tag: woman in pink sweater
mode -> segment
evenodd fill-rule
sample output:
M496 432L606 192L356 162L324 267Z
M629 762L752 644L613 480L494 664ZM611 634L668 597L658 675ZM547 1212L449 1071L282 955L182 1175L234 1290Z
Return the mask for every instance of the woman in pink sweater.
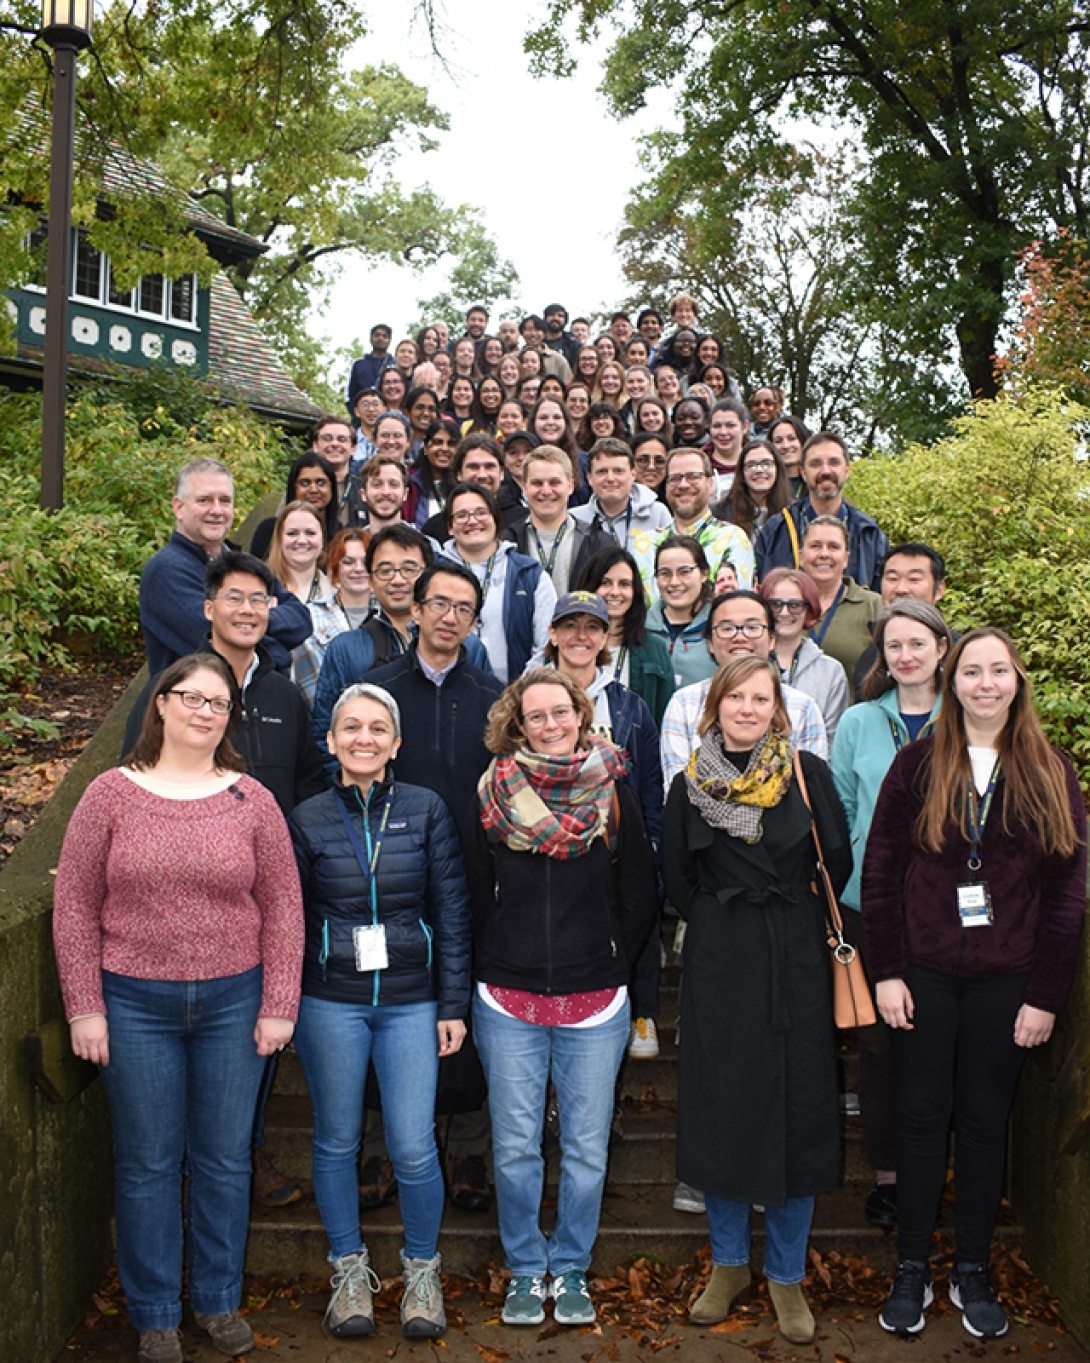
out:
M181 1199L183 1167L188 1180L187 1210L189 1297L197 1319L220 1351L233 1355L253 1348L252 1331L238 1313L249 1208L250 1137L264 1058L290 1041L297 1014L303 944L303 913L297 872L285 821L270 793L248 776L228 737L241 717L239 693L229 668L214 654L184 657L161 673L138 742L121 768L105 772L88 787L70 820L58 867L54 901L54 942L73 1051L101 1067L114 1127L118 1264L132 1322L140 1333L140 1363L179 1363L183 1242Z

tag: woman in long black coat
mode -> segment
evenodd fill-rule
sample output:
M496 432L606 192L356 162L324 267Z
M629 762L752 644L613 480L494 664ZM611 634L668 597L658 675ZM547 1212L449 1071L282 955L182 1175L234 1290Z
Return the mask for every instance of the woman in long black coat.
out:
M767 1245L764 1265L782 1334L794 1343L810 1342L815 1325L801 1290L815 1195L837 1187L840 1172L839 1123L829 955L824 929L824 907L814 889L816 857L809 812L796 780L777 668L753 654L726 663L712 681L700 726L701 746L671 786L662 824L662 862L667 894L687 923L681 991L677 1173L681 1180L705 1192L715 1267L708 1287L691 1309L692 1321L705 1325L725 1318L735 1298L749 1285L749 1219L752 1204L764 1205ZM826 765L810 753L799 756L832 881L839 891L851 867L848 826Z

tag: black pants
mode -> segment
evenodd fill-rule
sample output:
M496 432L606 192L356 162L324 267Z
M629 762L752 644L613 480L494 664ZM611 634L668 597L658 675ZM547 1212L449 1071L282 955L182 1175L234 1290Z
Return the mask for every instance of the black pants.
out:
M898 1073L899 1125L897 1157L899 1258L927 1261L946 1174L951 1116L956 1119L955 1186L956 1262L986 1264L1005 1177L1008 1118L1026 1052L1013 1041L1014 1021L1023 1002L1029 974L979 978L958 977L911 964L904 975L915 1005L913 1030L890 1029Z
M896 1068L887 1025L879 1018L874 1025L857 1029L858 1064L858 1091L864 1147L868 1161L875 1170L892 1171L897 1168L897 1099ZM866 961L863 949L863 931L861 913L842 905L846 939L858 949L866 970Z

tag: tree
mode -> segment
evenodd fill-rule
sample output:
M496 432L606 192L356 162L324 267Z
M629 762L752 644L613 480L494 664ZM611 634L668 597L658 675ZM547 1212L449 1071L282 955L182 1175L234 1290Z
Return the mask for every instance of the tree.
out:
M170 184L194 197L223 221L267 245L265 254L231 268L232 281L283 353L290 370L306 384L323 369L323 344L307 335L306 318L336 276L336 263L350 254L420 269L445 256L458 257L466 230L464 210L449 208L427 187L406 193L392 180L391 169L403 147L432 148L448 120L419 87L390 65L345 71L343 53L366 34L362 15L346 0L166 0L143 8L117 2L96 17L94 48L80 63L80 141L73 217L90 229L93 244L109 252L123 284L145 272L213 268L199 241L184 232L184 201L163 194L161 183L141 184L137 171L107 218L95 210L107 153L112 147L158 164ZM21 240L47 195L41 111L49 101L49 55L31 41L38 22L31 0L0 0L0 30L5 38L0 64L0 196L35 211L12 214L0 227L0 285L18 281L28 267ZM474 223L471 245L477 251L484 229Z
M567 20L577 12L576 38L587 41L609 26L617 35L605 64L603 90L620 117L637 110L656 85L676 89L680 133L666 165L680 187L718 183L726 169L743 178L776 161L800 121L848 131L860 151L861 175L852 214L858 260L870 275L878 320L919 363L940 366L954 349L970 393L989 396L997 392L993 366L1017 251L1034 235L1050 236L1063 226L1085 236L1090 208L1087 147L1090 13L1085 0L1049 0L1030 8L1013 0L702 0L556 0L545 23L526 38L537 70L571 70Z
M1022 254L1019 264L1024 287L1019 299L1020 315L1007 351L997 362L997 374L1008 390L1016 395L1036 386L1060 388L1082 404L1090 404L1090 259L1085 242L1076 241L1064 231L1054 249L1046 251L1042 242L1034 241Z
M463 214L464 227L459 243L459 256L449 271L449 288L429 298L416 300L421 318L420 325L438 320L445 321L453 336L458 336L464 328L466 310L475 304L482 304L492 313L505 303L511 301L519 280L515 266L508 260L501 258L495 243L479 221L464 209Z

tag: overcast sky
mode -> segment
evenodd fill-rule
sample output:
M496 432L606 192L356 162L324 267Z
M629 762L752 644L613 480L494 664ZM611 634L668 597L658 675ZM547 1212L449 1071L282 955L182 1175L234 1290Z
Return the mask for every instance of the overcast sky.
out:
M440 150L429 154L410 153L398 162L396 176L407 188L429 182L446 202L477 205L503 255L513 261L520 275L519 302L539 312L550 300L565 303L571 315L612 305L626 292L613 246L629 191L639 181L635 138L670 119L665 98L622 125L611 118L598 91L601 52L583 48L576 77L561 82L532 79L521 40L539 8L506 0L470 0L444 9L453 79L432 58L425 31L410 26L411 0L397 0L391 4L369 6L370 37L348 57L359 65L390 61L427 89L433 102L450 116L451 132L439 135ZM416 299L434 295L446 287L442 268L421 274L388 266L370 270L355 262L345 266L324 315L315 319L315 330L329 335L337 347L365 337L376 320L391 322L397 340L417 315Z

